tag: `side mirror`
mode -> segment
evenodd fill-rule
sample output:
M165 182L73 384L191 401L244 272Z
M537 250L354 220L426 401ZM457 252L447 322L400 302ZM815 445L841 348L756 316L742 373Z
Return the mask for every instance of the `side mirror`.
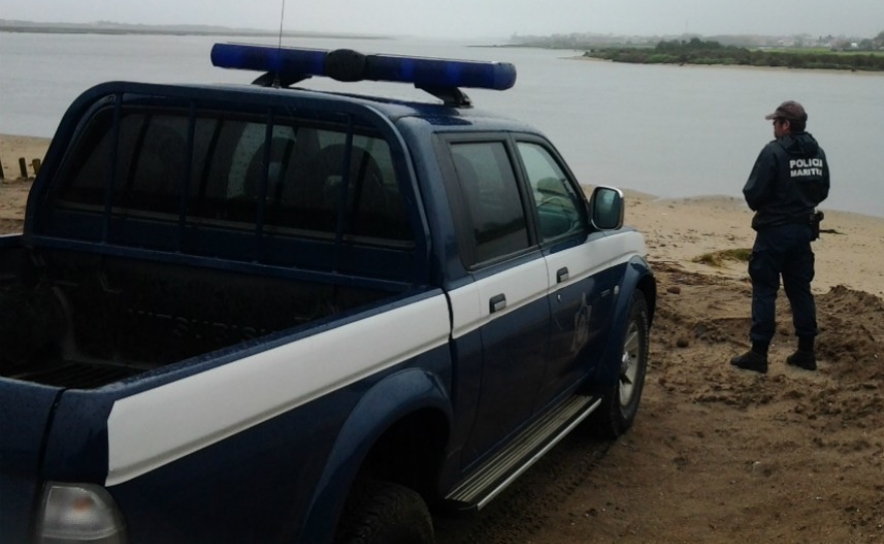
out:
M624 219L624 197L622 192L618 189L607 187L597 187L592 194L589 203L589 215L591 219L592 226L596 229L601 230L615 230L622 227Z

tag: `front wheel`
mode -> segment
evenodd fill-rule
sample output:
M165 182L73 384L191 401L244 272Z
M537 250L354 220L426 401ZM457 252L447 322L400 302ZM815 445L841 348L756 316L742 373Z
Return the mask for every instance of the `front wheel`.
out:
M335 540L335 544L431 544L435 542L432 520L425 502L419 494L409 488L393 483L373 480L360 483L347 502Z
M649 344L649 321L647 304L641 291L635 291L630 304L627 323L621 345L617 383L607 389L603 396L602 403L592 416L593 427L602 436L613 439L623 434L631 427L637 412L647 371Z

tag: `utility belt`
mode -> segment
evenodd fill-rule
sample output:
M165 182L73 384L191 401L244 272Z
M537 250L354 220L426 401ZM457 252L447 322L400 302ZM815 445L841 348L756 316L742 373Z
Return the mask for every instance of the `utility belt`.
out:
M812 241L818 239L820 235L820 224L824 218L824 213L821 211L814 211L809 214L791 217L792 218L780 218L774 221L770 220L764 221L759 224L757 220L758 214L753 220L753 227L756 231L760 231L787 225L806 225L810 227L812 231Z
M820 224L824 218L824 213L821 211L815 211L805 216L800 216L788 222L787 224L807 225L810 226L812 233L811 241L819 239L820 233Z

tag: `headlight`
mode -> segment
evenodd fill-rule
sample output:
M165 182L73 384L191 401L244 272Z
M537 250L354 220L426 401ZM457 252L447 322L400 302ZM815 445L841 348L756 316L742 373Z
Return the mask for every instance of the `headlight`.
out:
M36 542L40 544L74 544L78 543L101 544L126 544L126 539L122 521L111 496L102 487L86 484L49 484L45 489L41 518L38 528Z

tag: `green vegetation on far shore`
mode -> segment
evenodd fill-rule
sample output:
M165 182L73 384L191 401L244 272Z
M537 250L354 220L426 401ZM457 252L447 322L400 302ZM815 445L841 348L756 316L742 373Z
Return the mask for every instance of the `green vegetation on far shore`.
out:
M583 56L627 63L654 64L734 65L765 67L781 67L801 69L824 69L862 71L884 71L884 51L856 52L839 52L816 49L794 50L752 50L742 47L723 45L715 41L704 41L694 37L689 41L662 41L652 48L602 48L585 52Z

